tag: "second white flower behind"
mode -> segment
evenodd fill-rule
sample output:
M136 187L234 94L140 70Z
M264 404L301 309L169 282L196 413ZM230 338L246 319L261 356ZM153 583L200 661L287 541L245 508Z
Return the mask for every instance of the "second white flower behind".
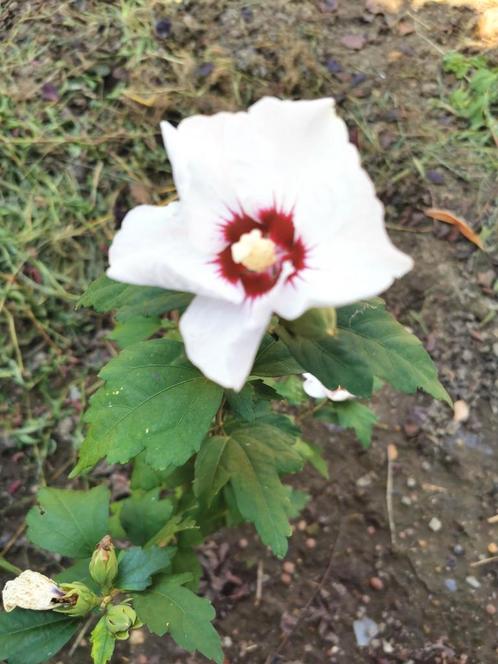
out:
M303 388L307 395L313 398L320 399L326 398L335 402L340 402L356 398L355 396L345 389L338 386L337 389L331 390L325 387L316 377L309 373L304 373L303 376L304 379Z
M209 378L227 388L240 390L249 374L260 343L273 313L292 321L312 307L337 307L379 294L413 267L411 259L393 246L384 229L382 205L376 197L373 184L361 166L357 150L350 142L345 124L335 113L333 99L294 102L265 97L245 112L195 116L182 121L177 128L162 122L163 133L180 200L165 207L139 206L128 213L111 246L108 276L122 282L191 292L197 295L181 318L180 327L189 359Z

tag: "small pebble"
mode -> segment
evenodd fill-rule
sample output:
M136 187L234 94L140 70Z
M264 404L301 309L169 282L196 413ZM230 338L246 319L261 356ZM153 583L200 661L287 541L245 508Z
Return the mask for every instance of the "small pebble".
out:
M496 543L492 542L490 544L489 542L487 549L489 553L493 555L498 553L498 546Z
M466 422L469 418L470 414L470 410L469 406L465 401L461 400L454 401L454 414L453 418L455 422Z
M368 526L367 531L368 535L373 536L376 532L376 530L374 526Z
M292 574L291 575L295 573L295 564L291 561L285 561L282 566L285 573L290 574Z
M481 585L479 581L473 576L467 576L466 578L466 582L472 587L476 589L480 588Z
M241 10L241 14L244 20L248 23L252 22L253 18L254 18L253 11L250 7L243 7Z
M434 532L436 532L440 531L442 527L442 523L437 517L433 517L429 523L428 525L430 529Z
M434 170L427 170L426 172L426 176L429 181L433 184L438 185L443 185L445 182L444 176L441 172Z
M307 538L305 542L305 546L309 549L315 549L317 545L317 543L316 539L312 538Z
M282 573L280 579L281 577L281 581L286 585L290 585L292 581L292 578L290 574Z
M384 589L384 584L382 580L378 577L371 577L369 581L369 583L370 587L374 590L379 591Z
M407 496L403 496L401 499L401 503L406 506L411 506L412 504L411 498Z
M416 487L417 486L417 482L415 478L411 477L409 477L406 482L407 487L412 489Z
M452 549L453 553L457 556L463 556L465 552L464 548L459 544L455 544Z
M170 19L162 19L158 21L155 26L155 29L157 36L163 39L168 37L170 35L172 26Z
M297 525L297 529L300 531L304 531L307 527L307 522L304 520L300 520Z
M139 629L135 630L130 631L129 642L130 644L135 646L142 645L145 641L145 635L143 630Z
M495 615L496 613L496 608L493 604L489 603L491 604L487 604L486 608L486 612L490 615Z
M457 588L457 583L455 579L449 578L444 580L444 584L447 589L451 592L456 592Z
M210 75L214 69L214 65L211 62L207 62L200 65L197 70L197 73L199 77L206 77Z
M248 546L248 540L245 538L241 538L239 541L239 547L243 549L247 548Z
M333 74L337 74L342 72L343 68L341 64L336 60L332 58L329 58L326 63L326 66L329 72Z
M370 473L367 474L361 477L356 481L356 485L360 488L365 488L371 485L372 481L372 478Z

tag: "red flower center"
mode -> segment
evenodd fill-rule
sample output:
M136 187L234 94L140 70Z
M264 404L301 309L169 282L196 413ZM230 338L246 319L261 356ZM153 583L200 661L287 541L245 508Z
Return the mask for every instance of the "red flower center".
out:
M288 213L282 211L274 207L259 210L256 220L243 211L232 213L231 219L227 220L222 229L223 236L227 243L224 249L217 255L216 262L221 276L232 284L242 283L248 298L255 298L264 294L273 288L280 276L284 263L289 263L293 269L286 281L292 281L306 266L307 250L301 238L296 236L292 212ZM254 271L249 269L241 262L235 262L232 250L233 245L239 243L241 238L256 229L260 230L263 237L272 241L275 245L276 261L264 271Z

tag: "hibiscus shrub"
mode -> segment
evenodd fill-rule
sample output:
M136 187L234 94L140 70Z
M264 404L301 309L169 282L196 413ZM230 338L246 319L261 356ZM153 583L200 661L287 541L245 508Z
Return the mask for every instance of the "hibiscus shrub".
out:
M0 657L12 664L36 664L52 657L90 619L93 663L110 662L117 640L128 639L130 631L145 624L155 635L169 634L181 646L222 664L223 655L210 603L197 595L202 570L195 552L204 539L223 527L251 522L265 545L281 558L286 555L291 524L308 499L282 480L310 462L326 479L328 470L319 449L302 439L300 411L354 431L363 445L368 446L376 416L364 403L384 382L410 395L420 389L451 404L423 344L390 315L377 295L411 268L411 260L392 245L384 229L383 209L330 100L292 102L266 98L246 112L186 119L175 129L164 122L162 127L180 199L163 207L141 206L129 212L111 246L109 271L90 286L80 303L101 312L114 312L116 324L110 336L121 350L100 372L101 383L84 417L88 427L72 477L86 475L101 460L131 466L130 496L113 502L105 486L82 491L43 488L27 518L29 540L35 545L76 561L54 580L29 570L7 584L2 595L6 612L0 616ZM320 400L309 408L308 396Z

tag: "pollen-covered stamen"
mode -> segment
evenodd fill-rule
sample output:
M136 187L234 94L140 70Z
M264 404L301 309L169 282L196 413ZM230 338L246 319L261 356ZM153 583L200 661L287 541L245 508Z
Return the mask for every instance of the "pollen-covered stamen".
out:
M297 234L294 225L293 212L286 212L273 206L262 208L251 217L243 210L233 213L231 219L226 219L222 227L223 238L226 243L215 259L221 276L232 284L241 284L248 298L256 298L269 292L278 282L285 267L286 275L283 277L287 283L292 283L307 266L307 249L302 240Z
M263 237L261 229L254 229L249 232L242 234L238 242L234 243L231 247L231 253L233 261L238 264L242 264L246 268L254 272L263 272L275 264L277 260L276 245L271 239Z

